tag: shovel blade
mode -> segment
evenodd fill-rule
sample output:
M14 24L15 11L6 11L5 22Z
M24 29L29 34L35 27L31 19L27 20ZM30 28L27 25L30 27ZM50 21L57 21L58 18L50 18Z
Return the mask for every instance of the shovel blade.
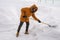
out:
M56 28L58 26L56 25L49 25L47 26Z

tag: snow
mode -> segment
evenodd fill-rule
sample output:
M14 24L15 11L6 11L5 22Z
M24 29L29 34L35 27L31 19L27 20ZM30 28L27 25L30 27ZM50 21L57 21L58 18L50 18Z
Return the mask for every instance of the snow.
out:
M45 1L41 2L35 0L31 1L25 0L27 1L21 0L16 1L18 0L0 0L0 40L60 40L60 3L59 5L60 1L59 2L57 1L58 2L54 1L57 3L52 4L51 2L51 5L49 0L49 3L45 3ZM25 26L26 26L24 22L24 26L23 24L21 31L19 34L20 34L18 38L16 37L16 33L19 23L20 13L21 13L20 9L27 6L29 7L33 4L36 4L38 7L39 8L37 12L36 11L36 16L42 21L51 25L57 25L57 27L56 28L50 27L47 26L47 25L40 23L39 24L36 20L35 22L34 20L31 16L30 20L29 33L28 35L24 34L25 30ZM57 6L57 4L58 4L58 5Z

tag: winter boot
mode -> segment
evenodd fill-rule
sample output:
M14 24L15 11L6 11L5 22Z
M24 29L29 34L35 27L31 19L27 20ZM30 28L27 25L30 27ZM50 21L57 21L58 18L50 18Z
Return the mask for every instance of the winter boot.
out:
M19 32L17 32L16 35L17 38L19 36Z
M26 30L25 34L29 34Z

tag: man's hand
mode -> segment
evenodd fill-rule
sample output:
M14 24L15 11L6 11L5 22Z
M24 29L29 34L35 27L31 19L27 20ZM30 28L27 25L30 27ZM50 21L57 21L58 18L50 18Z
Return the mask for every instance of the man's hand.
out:
M42 21L38 20L39 23L42 23L40 22Z

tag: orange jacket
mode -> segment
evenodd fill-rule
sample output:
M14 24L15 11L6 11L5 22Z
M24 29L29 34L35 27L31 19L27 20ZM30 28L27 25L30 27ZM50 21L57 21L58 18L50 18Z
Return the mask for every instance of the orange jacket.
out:
M34 19L38 21L39 19L36 18L35 13L31 13L30 8L26 7L27 8L22 8L21 11L20 21L23 22L29 22L29 18L31 15ZM26 18L22 17L24 16L28 16Z

